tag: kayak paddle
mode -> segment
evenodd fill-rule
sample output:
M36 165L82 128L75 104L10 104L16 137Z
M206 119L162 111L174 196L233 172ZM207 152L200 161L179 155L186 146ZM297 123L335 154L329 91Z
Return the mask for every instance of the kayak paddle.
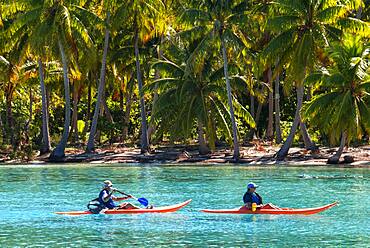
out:
M123 192L118 190L115 191L117 192L127 196L131 196L134 200L136 200L141 204L146 207L149 205L149 201L145 198L137 198Z

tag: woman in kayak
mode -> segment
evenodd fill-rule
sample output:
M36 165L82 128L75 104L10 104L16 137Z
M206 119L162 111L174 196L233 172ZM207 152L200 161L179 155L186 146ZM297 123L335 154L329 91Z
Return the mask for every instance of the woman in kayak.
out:
M139 209L139 207L127 202L117 205L113 202L116 201L120 201L128 199L133 197L129 195L125 197L117 197L112 194L117 190L113 187L113 183L109 180L105 180L104 183L103 188L100 193L98 198L100 204L109 209Z
M257 187L259 186L252 182L247 185L247 191L244 195L243 197L243 201L245 205L248 209L252 209L252 204L256 202L257 208L270 208L277 209L278 207L270 203L264 204L263 205L262 198L259 194L255 192Z

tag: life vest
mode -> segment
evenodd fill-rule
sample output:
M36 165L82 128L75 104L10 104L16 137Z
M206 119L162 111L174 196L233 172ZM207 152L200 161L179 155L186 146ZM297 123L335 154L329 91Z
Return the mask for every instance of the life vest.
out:
M104 189L100 192L98 200L99 200L100 205L101 204L106 208L111 209L115 209L113 208L117 207L114 202L111 198L106 202L103 200L103 196L106 194L109 194L109 191L105 189Z
M263 204L262 199L262 198L258 193L254 192L255 193L246 192L243 197L243 199L244 203L248 203L248 202L252 203L254 202L258 204Z

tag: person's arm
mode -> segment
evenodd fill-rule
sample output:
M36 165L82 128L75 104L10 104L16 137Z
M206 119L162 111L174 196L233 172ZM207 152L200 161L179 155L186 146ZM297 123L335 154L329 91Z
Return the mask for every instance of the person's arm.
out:
M110 199L115 200L118 198L114 196L113 197L113 193L117 190L116 189L112 189L112 190L109 194L105 192L102 198L104 202L106 202Z
M247 192L246 192L243 197L243 201L245 205L247 208L251 208L252 200L250 194Z

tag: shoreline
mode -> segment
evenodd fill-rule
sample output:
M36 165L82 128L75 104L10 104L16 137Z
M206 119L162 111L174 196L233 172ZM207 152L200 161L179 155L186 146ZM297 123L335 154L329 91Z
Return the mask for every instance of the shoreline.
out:
M262 145L254 146L240 146L240 152L241 156L240 160L236 161L232 158L232 151L227 148L219 148L211 154L203 155L199 155L198 151L193 146L183 146L175 147L163 146L157 147L151 154L141 154L139 148L112 146L98 149L93 153L86 154L83 149L71 148L66 149L66 157L61 161L48 161L49 154L45 154L28 161L17 159L11 159L4 156L0 161L1 164L11 165L28 164L68 163L85 164L117 164L121 163L134 164L141 164L178 165L194 165L198 166L205 165L235 165L268 166L302 167L315 166L344 167L354 168L352 167L370 167L370 146L362 146L354 148L348 148L343 153L339 164L327 164L327 159L335 153L337 148L320 147L318 152L313 153L303 148L291 147L289 154L284 161L276 161L273 156L278 150L280 146ZM349 163L344 163L343 156L353 156L355 162Z

